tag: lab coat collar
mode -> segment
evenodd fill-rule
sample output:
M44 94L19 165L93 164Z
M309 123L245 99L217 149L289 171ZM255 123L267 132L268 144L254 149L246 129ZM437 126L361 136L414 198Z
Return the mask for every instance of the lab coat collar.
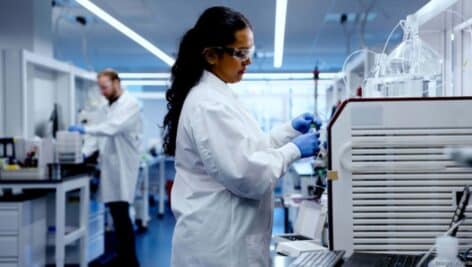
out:
M123 102L124 100L127 96L127 91L123 89L122 89L123 91L121 96L115 101L110 105L109 106L108 104L109 108L111 108Z
M221 79L211 72L205 70L200 81L202 83L207 83L211 84L213 89L217 90L227 96L237 98L237 94L223 81Z

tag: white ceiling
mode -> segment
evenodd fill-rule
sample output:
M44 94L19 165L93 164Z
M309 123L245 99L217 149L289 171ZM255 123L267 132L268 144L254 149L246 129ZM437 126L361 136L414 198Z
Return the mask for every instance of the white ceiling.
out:
M281 71L310 71L317 63L322 71L335 71L340 69L343 61L347 54L347 38L338 18L340 13L349 13L352 19L357 14L365 14L366 7L373 4L369 14L370 20L366 23L364 35L367 46L377 51L383 45L387 36L396 23L425 4L426 0L289 0L288 7L285 43L284 64ZM146 38L169 54L175 56L177 45L183 33L193 25L199 16L206 8L217 5L229 6L245 14L254 26L255 38L258 55L251 67L251 71L274 71L272 53L273 47L275 0L227 0L223 1L209 0L190 1L178 0L93 0L93 2ZM169 67L141 47L70 0L57 0L58 5L53 9L53 26L55 30L55 53L59 59L69 61L79 65L97 70L106 67L112 67L120 71L140 72L147 71L167 71ZM352 21L346 26L352 35L351 50L360 48L360 24ZM89 20L85 27L78 24L74 19L78 14L84 16ZM401 36L396 34L397 40Z

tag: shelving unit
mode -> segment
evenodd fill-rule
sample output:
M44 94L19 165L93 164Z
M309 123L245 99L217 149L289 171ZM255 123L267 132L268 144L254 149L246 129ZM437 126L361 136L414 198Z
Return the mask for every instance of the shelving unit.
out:
M31 139L36 136L47 137L51 134L47 128L55 102L60 106L59 113L60 129L65 129L70 125L76 123L78 110L85 105L80 96L85 94L95 86L96 73L91 72L60 61L24 50L12 49L0 50L0 106L2 110L0 117L0 136L10 136ZM71 186L79 187L78 181L69 181L62 184L34 184L8 185L2 184L2 188L10 186L14 188L27 188L56 189L56 197L48 206L55 206L60 208L55 219L51 220L51 224L55 226L55 230L50 237L50 243L53 254L53 261L59 266L63 266L65 259L65 248L73 250L76 255L75 262L85 266L87 262L97 256L94 252L103 253L104 233L103 235L104 211L96 215L91 208L90 218L88 214L89 188L89 177L80 179L81 192L80 197L85 206L77 207L81 214L77 221L81 223L70 227L66 224L64 211L65 191L69 191ZM93 224L103 225L97 233L88 236L88 231Z
M66 247L70 245L78 242L80 250L80 266L83 267L87 266L88 235L87 218L88 218L90 193L89 186L89 177L86 175L80 175L75 177L70 177L61 181L18 181L12 180L0 182L0 190L10 190L14 192L20 192L24 190L45 190L54 192L54 196L50 203L46 204L47 208L47 216L51 215L53 222L50 223L55 226L54 235L54 261L57 267L64 267ZM67 193L79 190L79 198L80 203L78 220L73 227L66 227L66 201ZM46 225L43 225L43 229L46 230ZM5 205L2 202L2 207Z
M375 59L373 54L368 52L367 50L363 50L354 56L347 64L345 70L345 77L346 83L344 90L345 95L340 98L345 99L356 96L356 90L363 85L363 81L367 78L375 63Z
M441 55L443 62L443 95L448 96L459 96L472 95L472 89L470 85L472 85L472 2L467 0L450 0L444 1L444 5L438 5L434 11L431 11L427 8L422 8L415 13L420 15L427 9L432 14L429 19L420 22L419 32L421 38Z
M0 223L0 266L24 266L39 267L45 265L45 259L43 250L46 242L46 236L43 229L46 227L46 202L44 197L40 197L26 200L2 203L0 207L0 215L2 219Z
M76 116L77 112L76 103L76 91L88 87L91 83L95 81L95 74L63 62L39 55L23 50L4 50L2 53L3 57L2 72L4 79L4 90L5 94L3 100L5 113L3 118L3 135L10 136L21 136L27 138L31 138L37 135L42 135L46 134L44 129L49 119L54 103L58 103L60 107L61 121L61 127L64 128L76 122Z
M100 97L96 83L96 74L92 72L85 71L78 68L72 67L73 69L74 77L75 97L74 106L70 108L74 111L76 115L77 113L85 107L89 97L89 93L93 90L96 90L96 97Z
M87 240L87 247L86 262L89 263L105 253L105 208L103 203L98 202L92 198L89 204L89 212L87 222L88 231ZM70 194L67 199L66 219L66 223L70 229L76 229L77 227L74 222L79 221L78 214L79 216L79 206L75 199L79 196L76 194ZM76 242L66 248L65 261L66 265L77 265L80 261L80 251L79 244ZM48 233L47 247L48 255L47 262L52 264L54 261L54 254L52 253L54 250L54 233Z
M452 65L455 70L454 75L455 95L472 95L472 87L471 89L472 81L472 2L463 0L458 4L458 8L461 12L465 21L454 26L455 41L456 40L454 49L455 53L454 59L451 61Z
M344 76L338 78L333 81L331 85L327 88L326 95L326 113L327 115L331 115L332 109L338 103L348 98L348 94L346 91L346 87L344 83Z

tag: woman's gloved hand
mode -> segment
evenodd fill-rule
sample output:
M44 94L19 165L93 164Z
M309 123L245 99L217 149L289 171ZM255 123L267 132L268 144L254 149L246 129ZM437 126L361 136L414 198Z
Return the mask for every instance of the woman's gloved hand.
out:
M319 151L320 149L319 147L320 143L318 137L319 139L319 134L315 132L311 132L304 134L297 137L292 140L292 143L294 143L300 151L301 155L302 158L316 155Z
M304 134L308 132L312 125L314 121L314 117L313 114L309 113L306 113L302 114L292 120L292 127L296 130Z

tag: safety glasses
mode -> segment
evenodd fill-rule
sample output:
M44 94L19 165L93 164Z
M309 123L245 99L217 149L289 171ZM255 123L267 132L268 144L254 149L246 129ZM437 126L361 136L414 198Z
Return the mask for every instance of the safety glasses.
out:
M253 45L253 47L245 49L241 49L228 47L211 47L214 49L222 51L228 54L229 55L234 57L242 61L245 61L252 58L255 52L255 48Z

